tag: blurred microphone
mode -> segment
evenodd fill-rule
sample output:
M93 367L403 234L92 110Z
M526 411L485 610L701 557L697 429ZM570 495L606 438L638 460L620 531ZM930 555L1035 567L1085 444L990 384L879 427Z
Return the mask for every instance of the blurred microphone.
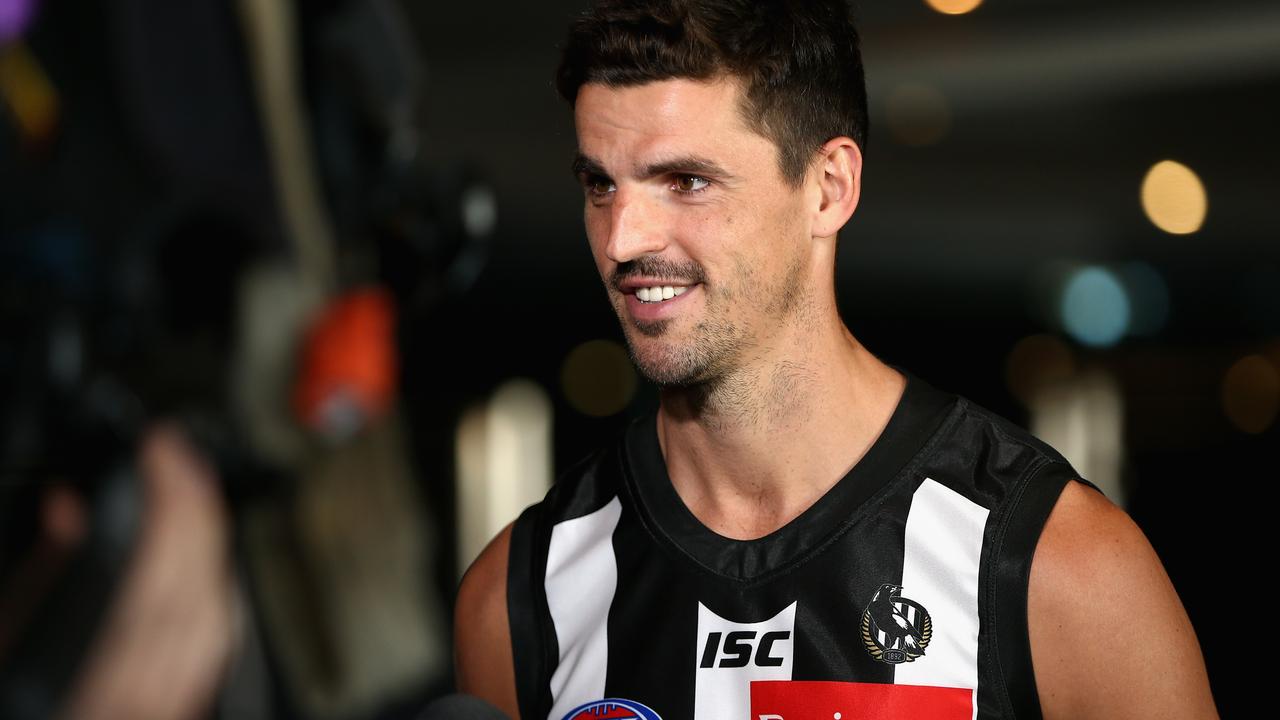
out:
M509 716L491 704L472 696L460 694L451 694L435 700L418 716L418 720L510 720Z

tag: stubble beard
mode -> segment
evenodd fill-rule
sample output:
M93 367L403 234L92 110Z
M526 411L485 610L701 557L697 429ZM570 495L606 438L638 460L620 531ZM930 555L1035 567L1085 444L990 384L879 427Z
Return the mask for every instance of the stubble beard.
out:
M624 303L615 304L615 311L623 328L630 356L640 374L660 388L714 390L726 383L742 363L742 359L756 343L750 326L722 317L723 310L732 307L736 295L746 294L745 288L756 287L754 268L744 263L737 268L744 281L736 293L728 287L710 288L704 283L706 317L694 325L687 338L662 341L663 337L673 332L674 318L645 322L628 319ZM766 296L763 311L771 320L780 324L804 320L802 282L803 268L798 259L785 270L780 286Z
M672 331L673 320L662 320L651 322L630 322L620 314L630 355L639 372L648 380L661 388L693 388L714 382L740 354L745 343L740 328L724 320L704 320L695 325L688 339L681 342L671 341L663 342L660 338Z

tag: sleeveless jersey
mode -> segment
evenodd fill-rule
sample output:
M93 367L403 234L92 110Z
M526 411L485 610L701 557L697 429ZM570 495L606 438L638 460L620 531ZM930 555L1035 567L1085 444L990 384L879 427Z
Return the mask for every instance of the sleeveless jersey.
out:
M653 415L632 424L617 443L592 455L561 477L542 502L527 509L512 527L507 602L522 719L659 718L666 720L796 720L1033 718L1041 716L1030 658L1026 609L1030 563L1041 529L1065 484L1079 476L1059 454L1018 427L908 374L904 395L878 438L845 477L800 516L766 537L741 542L718 535L701 524L680 500L667 475Z

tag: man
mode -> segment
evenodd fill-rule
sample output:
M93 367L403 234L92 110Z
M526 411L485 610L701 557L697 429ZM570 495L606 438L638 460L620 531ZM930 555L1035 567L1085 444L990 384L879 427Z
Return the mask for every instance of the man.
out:
M882 363L855 340L838 315L834 284L837 234L858 205L867 116L857 37L841 1L601 0L573 26L559 74L560 91L574 107L588 241L636 364L662 390L658 414L633 425L622 439L567 472L545 499L500 534L470 569L460 589L456 619L459 687L523 718L660 717L672 720L855 718L1216 717L1195 635L1161 565L1138 528L1051 449L991 414Z

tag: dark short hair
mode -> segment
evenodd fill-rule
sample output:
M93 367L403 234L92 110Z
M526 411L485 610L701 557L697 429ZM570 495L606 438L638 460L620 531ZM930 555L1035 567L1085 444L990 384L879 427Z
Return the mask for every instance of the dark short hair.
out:
M558 91L572 106L582 85L593 82L619 88L674 78L709 80L730 76L741 80L744 93L740 110L748 126L777 145L781 175L794 185L799 185L816 151L831 138L848 135L865 151L867 127L866 91L858 37L845 0L597 0L572 23L557 74Z

